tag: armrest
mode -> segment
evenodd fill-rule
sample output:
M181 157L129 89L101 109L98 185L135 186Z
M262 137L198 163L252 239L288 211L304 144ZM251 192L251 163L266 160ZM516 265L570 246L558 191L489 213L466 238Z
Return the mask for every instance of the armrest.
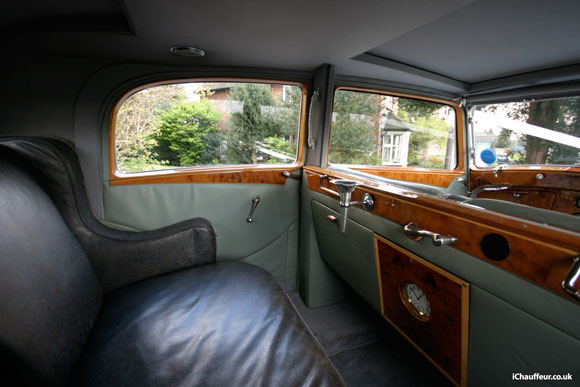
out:
M216 245L214 229L207 220L199 218L189 220L157 230L144 232L131 232L114 229L103 224L94 216L86 193L82 171L75 152L70 146L59 140L46 138L26 137L0 137L0 145L9 149L20 157L20 162L45 190L61 214L68 227L77 239L91 262L105 293L140 280L189 267L215 262Z
M105 292L151 277L190 267L214 263L216 254L216 242L214 230L207 220L200 218L196 218L153 231L139 232L131 232L118 230L102 225L97 230L86 228L77 228L75 233L91 262L100 280Z

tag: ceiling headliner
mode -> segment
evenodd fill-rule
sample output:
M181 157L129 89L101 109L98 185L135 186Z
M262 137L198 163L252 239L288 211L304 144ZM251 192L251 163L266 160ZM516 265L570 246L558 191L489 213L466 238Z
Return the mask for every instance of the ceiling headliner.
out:
M467 85L500 77L559 66L580 63L580 2L576 0L439 0L435 1L419 0L363 0L359 1L339 0L255 0L248 2L232 0L161 1L151 0L93 0L80 2L70 0L36 1L11 6L0 18L0 46L6 51L31 50L47 54L67 55L123 61L165 64L250 66L296 70L312 70L323 63L333 64L338 74L367 77L414 84L458 93ZM204 49L208 55L201 59L173 57L168 50L174 45L192 45ZM364 53L412 66L389 66L387 60L380 64L352 59ZM412 69L426 70L423 74Z

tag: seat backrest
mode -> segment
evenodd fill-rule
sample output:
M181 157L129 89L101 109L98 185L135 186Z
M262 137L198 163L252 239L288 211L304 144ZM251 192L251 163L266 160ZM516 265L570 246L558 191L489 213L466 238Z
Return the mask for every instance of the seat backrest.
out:
M11 150L0 145L0 366L4 380L15 378L18 384L39 385L62 385L66 384L98 315L102 300L102 289L88 259L51 200L23 166L24 162Z

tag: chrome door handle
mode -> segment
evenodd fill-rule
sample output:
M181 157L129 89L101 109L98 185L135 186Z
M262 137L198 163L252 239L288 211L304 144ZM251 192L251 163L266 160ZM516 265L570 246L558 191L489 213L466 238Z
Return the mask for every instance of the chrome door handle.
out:
M283 171L282 175L287 178L289 178L297 180L301 180L301 175L299 174L295 175L288 171Z
M415 222L411 222L403 227L403 231L409 236L414 237L426 237L431 238L434 245L439 246L451 244L456 243L459 239L456 237L451 235L445 236L426 230L421 230Z
M563 281L561 285L564 291L576 298L576 300L580 300L580 291L575 288L576 283L580 277L580 256L575 258L571 267L567 275Z
M248 223L252 223L253 221L253 215L260 201L260 197L256 195L252 197L252 204L249 215L248 216L246 220Z

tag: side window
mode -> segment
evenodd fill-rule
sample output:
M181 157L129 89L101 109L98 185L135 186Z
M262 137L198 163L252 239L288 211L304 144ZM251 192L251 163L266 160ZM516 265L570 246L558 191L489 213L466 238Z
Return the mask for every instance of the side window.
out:
M117 171L129 173L202 166L269 164L289 164L297 161L303 91L302 86L272 83L210 82L188 82L154 86L137 91L118 103L114 116L111 135L114 140L114 149Z
M338 89L335 93L334 99L328 160L332 164L341 164L367 166L406 167L450 170L455 168L457 159L456 132L456 115L453 107L441 103L368 92Z
M580 165L580 124L578 119L580 114L580 97L566 98L536 101L515 102L475 106L473 113L473 129L474 147L476 152L475 163L477 167L529 165Z

